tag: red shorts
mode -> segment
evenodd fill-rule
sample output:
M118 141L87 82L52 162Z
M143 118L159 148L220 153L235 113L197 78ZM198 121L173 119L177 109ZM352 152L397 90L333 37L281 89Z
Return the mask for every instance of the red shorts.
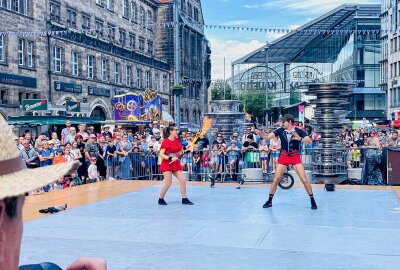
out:
M182 171L183 168L182 167L179 160L176 161L170 164L168 163L171 161L166 160L162 160L161 167L160 165L160 170L163 172L172 171L170 172Z
M288 156L284 155L281 153L279 158L278 160L278 164L284 165L286 166L290 165L294 165L301 164L302 162L300 154L295 154L291 156Z

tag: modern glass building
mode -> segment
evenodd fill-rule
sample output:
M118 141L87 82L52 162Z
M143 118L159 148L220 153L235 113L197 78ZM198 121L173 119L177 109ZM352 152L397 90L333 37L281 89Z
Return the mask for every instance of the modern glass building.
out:
M232 83L235 94L239 94L245 91L267 91L269 101L266 100L269 115L268 120L276 121L281 114L292 113L298 116L298 105L307 103L307 97L301 92L307 82L348 82L354 84L354 94L349 100L347 117L353 119L367 118L371 120L386 118L385 112L386 102L385 92L380 90L380 67L381 53L380 28L380 5L343 5L335 9L289 33L259 49L235 61L232 67ZM309 107L306 111L306 117L312 117L313 109Z

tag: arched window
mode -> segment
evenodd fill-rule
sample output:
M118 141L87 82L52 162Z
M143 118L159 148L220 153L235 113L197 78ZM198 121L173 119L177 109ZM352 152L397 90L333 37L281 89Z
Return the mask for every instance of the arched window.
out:
M194 8L194 20L198 22L199 22L199 10L196 8Z
M131 20L135 22L137 22L138 18L138 14L137 5L135 2L132 2L131 5Z
M139 14L139 24L143 26L145 26L146 22L145 11L143 7L140 7Z
M181 9L184 13L186 10L186 1L184 0L182 0L181 5Z
M186 109L185 118L186 116L185 120L186 122L190 122L189 113L189 111L190 110Z

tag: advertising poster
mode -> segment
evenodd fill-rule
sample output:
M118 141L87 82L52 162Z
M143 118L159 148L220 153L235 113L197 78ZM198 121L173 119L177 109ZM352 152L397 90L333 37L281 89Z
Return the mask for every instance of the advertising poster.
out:
M160 96L155 92L146 91L144 94L128 93L123 95L115 96L113 101L114 109L114 120L117 121L158 121L162 118L162 100Z

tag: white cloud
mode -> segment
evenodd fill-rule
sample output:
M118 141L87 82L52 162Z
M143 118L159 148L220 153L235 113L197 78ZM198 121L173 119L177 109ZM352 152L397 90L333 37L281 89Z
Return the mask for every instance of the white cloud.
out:
M252 40L248 42L244 42L236 40L224 40L217 38L209 38L211 46L212 52L211 58L212 64L212 80L220 79L224 79L224 58L225 56L226 68L226 78L231 78L231 63L236 60L257 49L265 45L266 44L256 40Z
M379 4L382 0L354 0L350 1L346 0L271 0L262 4L255 4L251 5L247 4L243 6L246 8L253 9L266 8L264 9L271 8L278 8L294 10L299 11L304 11L308 13L312 13L317 14L328 11L337 7L344 4L351 2L351 4Z

